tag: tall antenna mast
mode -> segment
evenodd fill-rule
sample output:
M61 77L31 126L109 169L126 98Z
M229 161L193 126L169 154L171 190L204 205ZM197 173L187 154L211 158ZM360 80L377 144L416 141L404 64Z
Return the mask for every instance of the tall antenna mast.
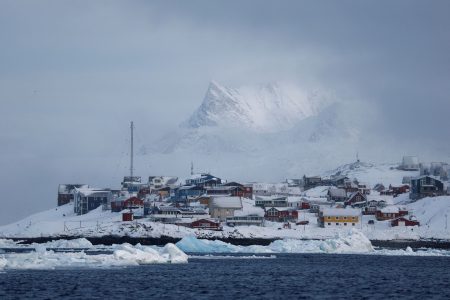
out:
M131 146L130 163L130 172L131 180L133 180L133 135L134 125L132 120L131 123L130 127L131 131Z

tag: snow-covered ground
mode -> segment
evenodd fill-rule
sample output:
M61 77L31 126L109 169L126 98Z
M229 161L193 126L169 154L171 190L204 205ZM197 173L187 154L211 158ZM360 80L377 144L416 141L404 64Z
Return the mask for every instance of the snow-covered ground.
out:
M309 225L299 225L291 224L291 229L284 229L281 223L266 222L264 227L250 226L224 227L222 231L214 231L195 229L174 225L152 222L146 218L136 220L132 222L122 222L120 213L105 211L100 207L82 216L75 215L73 211L73 203L38 213L12 224L0 227L0 237L21 237L28 238L44 236L74 236L97 237L108 235L139 237L153 237L168 236L179 238L194 236L201 238L217 237L222 238L231 238L310 239L330 239L343 230L338 228L319 228L317 224L317 215L304 211L299 211L298 221L309 220ZM427 198L411 203L407 194L402 194L397 197L387 196L381 196L373 190L368 199L385 200L388 205L400 205L405 207L420 221L421 227L391 227L389 221L375 221L373 216L363 216L362 221L357 227L370 239L382 240L405 239L417 240L434 238L450 240L450 230L448 218L450 214L450 196ZM335 174L345 175L366 182L371 186L380 182L387 186L391 184L400 184L403 176L414 176L418 172L410 172L397 170L394 164L374 165L367 163L360 162L342 166L332 171L328 172L328 176ZM325 202L328 187L322 186L305 191L303 197L318 203ZM243 200L244 209L236 214L246 214L252 213L262 215L264 211L254 206L254 200ZM368 224L369 220L374 220L374 224Z
M322 176L327 177L334 175L344 175L350 178L350 179L357 178L360 182L369 184L369 187L372 187L376 184L381 183L387 188L391 184L395 186L401 185L403 177L414 177L419 175L419 171L405 171L396 169L399 165L398 163L374 164L363 162L352 163L343 165L333 170L325 172Z
M307 239L325 239L333 237L345 229L333 228L321 228L317 226L317 218L315 214L304 211L299 211L299 220L309 220L309 225L291 225L291 229L284 229L282 223L266 222L265 227L250 226L224 227L223 231L214 231L189 228L175 225L152 222L145 218L129 222L121 222L121 213L113 213L109 211L103 211L99 208L81 216L73 214L73 204L69 204L33 215L13 224L0 227L0 237L20 237L61 236L77 236L96 237L108 235L139 237L152 237L169 236L179 238L193 235L199 238L209 238L213 237L226 238L230 237L237 238L276 238ZM450 229L446 221L446 215L450 215L450 195L432 198L425 198L413 203L405 205L417 218L421 225L420 227L390 227L389 221L377 222L373 225L368 224L368 220L373 220L374 216L363 216L362 221L357 227L370 239L382 240L405 239L417 240L434 238L450 240Z

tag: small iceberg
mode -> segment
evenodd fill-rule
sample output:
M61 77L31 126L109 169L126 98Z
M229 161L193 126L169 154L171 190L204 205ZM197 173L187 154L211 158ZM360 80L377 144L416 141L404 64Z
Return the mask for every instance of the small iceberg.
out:
M321 241L319 240L304 240L292 239L278 240L273 242L267 246L238 246L216 240L208 240L198 239L193 236L185 237L175 245L185 252L194 253L372 253L374 249L369 239L361 232L355 229L349 231L338 235L334 238Z

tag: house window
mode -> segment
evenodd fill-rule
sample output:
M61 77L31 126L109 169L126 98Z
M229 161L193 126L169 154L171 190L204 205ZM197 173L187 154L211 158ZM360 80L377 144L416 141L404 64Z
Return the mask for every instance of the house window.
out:
M339 217L337 215L336 220L339 220Z
M352 223L352 226L355 226L355 223Z
M329 216L327 216L327 219L330 220L332 218Z
M339 223L336 223L337 226L339 226Z
M348 217L343 217L344 220L348 219L346 218Z
M347 226L347 223L344 223L344 226Z
M328 223L328 226L331 226L331 223Z

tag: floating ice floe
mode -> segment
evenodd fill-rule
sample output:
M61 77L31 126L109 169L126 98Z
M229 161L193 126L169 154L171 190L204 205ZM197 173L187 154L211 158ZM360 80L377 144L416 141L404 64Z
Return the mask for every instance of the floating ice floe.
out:
M292 239L278 240L273 242L267 246L238 246L220 241L201 240L191 236L184 238L176 244L179 248L186 252L195 253L370 253L374 251L371 242L358 230L353 229L345 233L342 233L334 238L321 241L319 240L304 240Z
M94 247L92 243L86 239L84 238L79 238L77 239L73 239L69 240L63 239L56 240L40 244L34 243L31 245L35 246L39 245L40 246L44 246L47 248L61 248L74 249L81 248L85 249Z
M188 263L188 256L173 244L168 244L163 247L133 246L129 244L124 244L119 246L110 254L87 255L84 251L67 253L61 252L47 251L45 245L35 246L35 251L27 253L13 253L5 254L0 256L0 269L50 269L61 268L84 267L92 267L96 268L107 267L135 266L144 264L167 263Z
M352 229L347 232L340 233L331 239L321 240L304 240L292 239L278 240L273 242L267 246L238 246L220 241L215 241L198 239L192 236L186 237L176 244L179 248L185 252L192 253L210 253L214 254L223 253L336 253L359 254L382 255L396 255L419 256L450 256L450 251L446 250L430 249L419 250L415 251L409 247L404 250L401 249L397 250L383 249L375 250L370 241L363 233L355 229Z

